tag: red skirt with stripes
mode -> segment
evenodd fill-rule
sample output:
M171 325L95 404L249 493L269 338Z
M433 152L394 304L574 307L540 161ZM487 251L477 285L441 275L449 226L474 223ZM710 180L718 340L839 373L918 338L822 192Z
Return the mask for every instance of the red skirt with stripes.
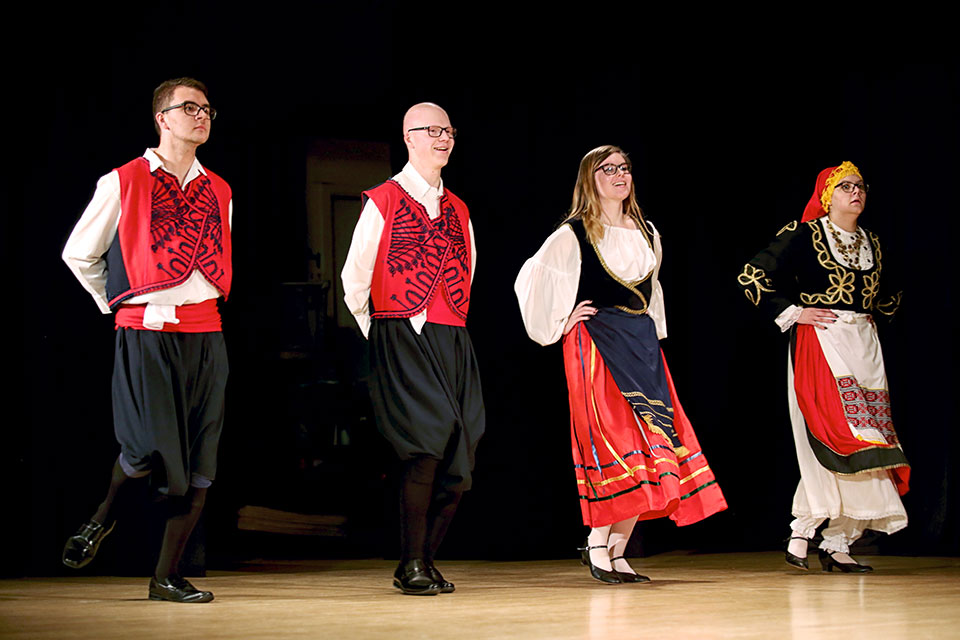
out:
M584 524L593 527L604 526L637 516L642 520L668 516L680 527L697 522L728 507L725 499L679 401L665 360L653 333L656 358L660 360L652 370L648 368L641 377L663 376L649 385L656 389L620 389L583 321L564 337L563 346L571 414L572 452ZM650 331L631 331L623 336L628 341L643 333L649 342ZM652 323L648 315L636 317L638 323ZM657 398L657 391L670 397Z

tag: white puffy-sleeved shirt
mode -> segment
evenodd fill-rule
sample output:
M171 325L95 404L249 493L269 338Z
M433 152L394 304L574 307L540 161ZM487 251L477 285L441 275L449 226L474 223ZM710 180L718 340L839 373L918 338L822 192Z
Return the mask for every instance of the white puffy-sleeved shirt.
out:
M341 274L344 292L344 302L355 318L364 336L368 336L370 324L369 301L374 269L384 226L384 217L372 199L368 199L361 212ZM393 179L411 196L424 207L430 219L435 219L440 215L439 202L444 193L442 178L438 188L432 187L417 171L409 161ZM475 272L477 254L472 219L468 225L471 248L470 278L472 283ZM409 319L415 331L420 334L428 316L425 310Z
M107 272L106 255L117 233L122 212L119 174L114 170L99 179L95 192L63 248L62 258L86 290L91 294L103 314L111 313L106 292ZM183 284L133 297L123 302L127 304L146 304L143 323L146 328L161 328L164 322L177 323L174 307L201 302L219 297L221 293L196 269ZM148 160L151 172L165 168L162 161L153 149L148 148L142 156ZM182 187L206 172L196 157L184 179ZM232 199L229 204L229 218L232 229Z
M515 282L515 290L526 330L530 338L541 345L552 344L561 338L565 325L578 301L578 290L581 266L580 243L569 224L563 224L549 236L536 254L525 262ZM659 232L647 221L655 246L650 246L644 233L638 229L629 229L604 225L604 235L597 246L608 269L617 277L628 282L639 280L652 272L652 293L647 312L655 322L658 338L663 339L667 336L662 289L657 278L662 253Z

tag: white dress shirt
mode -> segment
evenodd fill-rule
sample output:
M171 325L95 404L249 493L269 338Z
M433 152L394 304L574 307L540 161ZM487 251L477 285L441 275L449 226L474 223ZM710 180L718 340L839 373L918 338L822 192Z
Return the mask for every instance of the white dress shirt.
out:
M341 275L343 286L345 304L354 316L364 336L368 336L370 324L369 301L372 279L385 219L372 199L368 199L359 217ZM435 219L440 215L439 202L444 193L442 178L438 188L432 187L417 171L409 161L393 179L425 209L430 219ZM477 255L472 219L468 224L471 250L470 278L472 283L475 272ZM427 318L427 311L425 310L409 319L415 331L420 334Z

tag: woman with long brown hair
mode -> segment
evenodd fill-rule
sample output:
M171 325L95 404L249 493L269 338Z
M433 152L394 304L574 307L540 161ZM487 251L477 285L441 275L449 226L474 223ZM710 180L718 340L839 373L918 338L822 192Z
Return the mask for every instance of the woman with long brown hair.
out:
M583 520L590 530L581 554L593 577L605 583L645 582L649 579L636 573L623 556L636 520L669 516L679 525L692 524L726 508L726 502L680 404L658 342L666 333L662 290L657 279L661 260L660 234L645 218L635 196L630 163L624 150L607 144L588 152L581 161L569 215L521 270L515 288L528 336L544 346L562 339L571 415L572 453Z

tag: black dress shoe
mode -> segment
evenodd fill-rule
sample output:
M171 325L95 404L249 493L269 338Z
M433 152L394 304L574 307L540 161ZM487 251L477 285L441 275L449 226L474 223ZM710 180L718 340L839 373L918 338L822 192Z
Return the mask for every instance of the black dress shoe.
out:
M827 572L831 572L834 567L840 571L846 573L868 573L873 571L873 567L866 565L862 565L854 561L853 563L842 563L837 561L832 554L836 552L829 552L822 549L819 552L819 558L823 571Z
M179 576L170 576L161 580L155 577L151 578L149 586L149 600L162 600L183 603L203 603L212 601L215 597L211 592L198 590L191 583Z
M787 547L785 550L785 561L792 566L796 567L803 570L808 570L809 568L807 557L802 557L792 554ZM805 540L809 543L809 539L799 536L791 536L785 540L786 544L789 545L790 540L795 539Z
M651 582L650 578L646 576L634 573L629 573L618 571L616 572L622 583L642 583ZM610 559L612 564L621 559L626 562L626 558L623 556L619 556Z
M437 570L432 561L425 561L429 573L432 580L441 587L440 593L451 593L455 591L455 587L453 583L446 580L438 570Z
M581 564L588 566L592 577L597 580L609 584L618 584L622 583L620 576L616 571L609 571L601 569L592 564L589 553L593 549L608 549L607 545L589 546L589 542L587 539L583 547L577 549L581 552Z
M103 539L112 531L116 523L116 520L106 529L103 524L90 520L81 526L77 533L68 539L62 552L62 561L68 567L78 569L84 567L93 560Z
M438 595L441 591L443 586L434 579L429 570L429 565L421 559L414 559L399 565L394 574L393 584L405 594L410 595Z

